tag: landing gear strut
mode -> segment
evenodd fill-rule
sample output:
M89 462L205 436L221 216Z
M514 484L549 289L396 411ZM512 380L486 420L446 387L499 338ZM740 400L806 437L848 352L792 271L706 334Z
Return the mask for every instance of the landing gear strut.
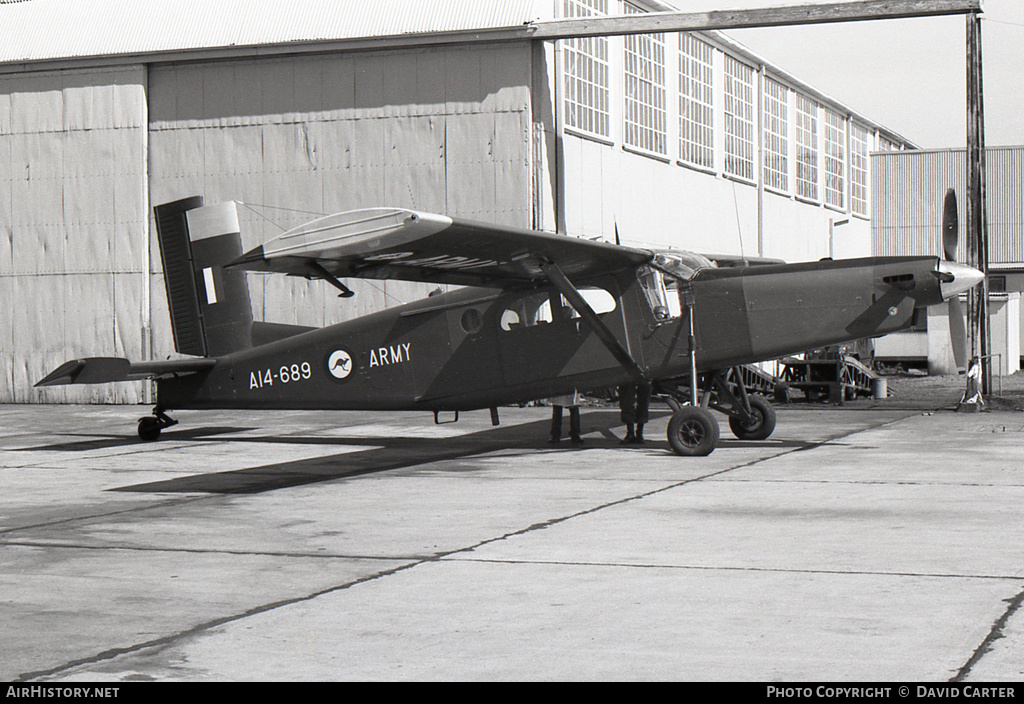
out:
M714 450L720 435L718 423L709 409L717 410L728 416L730 429L737 438L744 440L763 440L771 435L776 425L776 411L764 397L747 394L739 369L715 370L698 376L701 393L697 395L688 380L686 388L679 384L660 384L658 390L675 412L668 426L668 441L676 453L683 456L706 456ZM697 398L697 403L693 404L692 398Z
M177 424L177 421L169 417L160 407L155 407L151 416L146 416L139 419L138 424L138 436L144 441L153 441L157 439L163 429Z

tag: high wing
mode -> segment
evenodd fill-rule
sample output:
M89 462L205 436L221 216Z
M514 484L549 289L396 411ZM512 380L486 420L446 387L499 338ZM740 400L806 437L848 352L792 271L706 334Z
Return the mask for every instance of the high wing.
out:
M266 271L327 280L345 291L338 278L394 279L445 284L497 287L525 284L546 279L543 266L555 263L569 279L578 279L640 265L654 258L651 251L523 229L510 228L417 211L394 208L375 208L343 212L319 218L277 236L226 265L253 271Z

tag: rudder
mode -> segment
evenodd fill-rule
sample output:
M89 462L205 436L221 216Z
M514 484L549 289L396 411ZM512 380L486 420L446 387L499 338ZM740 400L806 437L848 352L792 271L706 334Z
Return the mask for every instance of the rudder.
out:
M236 204L232 201L204 207L202 198L198 196L156 206L154 212L163 266L166 289L176 350L183 354L214 357L252 347L253 320L245 271L225 269L222 265L241 255L242 251Z

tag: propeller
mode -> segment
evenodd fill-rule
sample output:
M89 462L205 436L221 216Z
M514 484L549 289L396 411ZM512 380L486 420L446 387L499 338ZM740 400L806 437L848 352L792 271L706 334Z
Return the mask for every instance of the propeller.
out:
M948 313L951 343L955 363L960 374L966 371L968 362L967 335L964 310L958 295L954 295L948 299ZM957 258L958 238L958 216L956 195L954 189L950 188L946 193L944 200L942 216L942 240L944 260L948 262L956 262Z

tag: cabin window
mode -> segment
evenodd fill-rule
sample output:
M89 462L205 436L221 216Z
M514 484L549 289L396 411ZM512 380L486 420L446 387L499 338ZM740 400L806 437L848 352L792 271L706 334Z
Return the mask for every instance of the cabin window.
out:
M548 324L576 320L581 317L565 298L555 291L546 291L526 295L507 306L500 317L501 330L508 331ZM616 301L613 295L605 289L594 287L582 287L578 291L591 308L599 315L613 311L616 307Z
M469 308L471 309L466 310L461 317L461 326L464 332L468 334L473 334L479 331L482 326L482 315L475 309Z

